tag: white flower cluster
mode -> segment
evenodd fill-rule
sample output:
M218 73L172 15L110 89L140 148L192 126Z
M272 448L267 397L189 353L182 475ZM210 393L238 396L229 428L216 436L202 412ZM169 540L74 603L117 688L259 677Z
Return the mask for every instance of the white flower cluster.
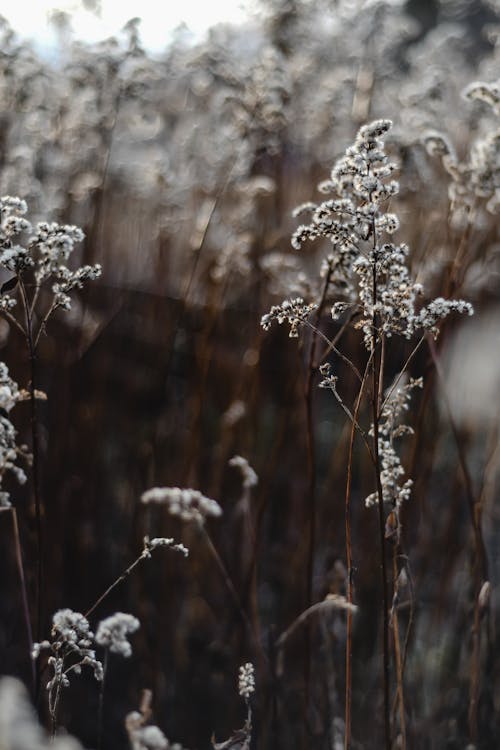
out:
M308 304L300 297L290 300L286 300L280 305L273 306L269 312L261 317L261 325L265 331L269 329L273 321L277 321L280 325L287 321L290 326L289 338L298 338L298 327L306 322L310 314L318 306L314 303Z
M396 439L407 434L413 434L412 428L401 423L402 415L408 410L412 389L423 387L423 379L410 379L408 383L389 389L382 411L379 427L379 453L381 465L381 480L383 501L387 509L395 514L396 529L399 529L399 512L403 502L409 499L413 482L410 478L402 484L400 482L405 473L394 444ZM369 495L364 502L368 508L378 504L378 496L376 492ZM373 426L369 434L373 434Z
M255 676L253 664L249 662L241 666L239 670L238 683L238 689L239 695L248 701L251 696L255 691Z
M0 199L0 266L18 275L29 269L33 269L36 291L49 277L55 280L52 286L53 300L51 306L51 312L58 308L70 309L71 303L69 294L73 289L82 287L84 281L98 278L101 274L101 265L85 266L72 272L66 265L76 245L84 239L84 235L80 228L73 225L60 225L56 223L39 222L33 231L31 225L23 216L28 211L26 202L17 197L5 196ZM14 307L16 299L5 292L0 298L0 310L8 311ZM32 233L25 246L17 243L17 236L23 233Z
M398 193L399 185L392 177L397 165L388 159L382 138L392 126L390 120L377 120L360 128L354 143L332 169L330 179L319 186L321 192L335 193L336 197L317 204L309 202L300 206L296 213L310 213L312 222L298 227L292 238L292 246L298 250L307 239L327 238L334 247L322 264L321 274L327 281L328 293L344 297L333 304L332 315L335 319L351 306L361 314L355 326L363 329L366 348L372 349L375 320L377 337L398 334L409 338L419 329L429 330L436 334L438 321L454 311L472 313L472 308L467 302L437 300L419 313L415 312L417 300L422 293L422 286L412 280L406 265L409 249L405 244L396 245L382 240L384 235L391 235L400 227L396 214L385 212L382 207L387 200ZM262 319L262 326L267 329L273 320L290 322L292 336L297 336L298 326L304 322L314 305L308 305L300 298L274 307Z
M176 516L185 521L195 521L201 524L209 517L218 517L222 514L222 510L220 506L216 501L206 497L199 491L191 489L183 489L176 487L154 487L142 494L141 498L141 502L145 504L153 503L166 505L170 514Z
M132 650L127 635L136 631L140 625L139 620L131 615L119 612L105 619L98 624L96 636L92 631L86 617L81 613L65 608L55 612L52 619L51 639L33 645L32 658L36 660L43 651L50 651L48 661L52 675L46 686L49 696L49 711L53 717L56 713L61 689L70 686L70 674L79 675L84 666L91 668L97 681L102 681L104 676L102 661L96 659L95 644L126 657L130 657Z
M125 725L132 750L165 750L169 747L169 743L163 732L156 725L145 725L146 720L143 714L138 711L133 711L126 716Z
M429 154L440 156L444 167L450 176L449 195L456 222L463 216L469 217L473 207L478 200L486 199L486 209L491 213L497 213L500 209L500 128L496 127L472 145L468 159L460 161L445 135L433 132L426 134L422 140ZM500 87L498 81L493 83L477 82L472 83L462 92L466 99L483 101L491 107L497 116L500 115Z
M182 544L175 543L174 538L156 538L150 539L146 536L144 539L144 546L141 557L148 559L151 557L152 551L160 547L166 547L182 553L186 558L189 554L189 550Z
M101 275L101 268L99 264L92 266L86 265L74 271L70 271L66 266L60 266L54 274L58 280L52 287L54 295L54 308L62 308L66 310L71 309L71 299L69 294L74 288L83 289L83 282L89 280L94 280Z
M258 484L258 476L255 471L250 465L246 459L238 455L236 455L229 460L229 465L238 468L241 473L243 481L243 486L246 490Z
M24 484L27 478L23 469L15 463L20 455L27 457L27 449L23 446L18 446L16 440L17 433L8 416L0 416L0 488L5 474L9 472L13 473L20 484ZM9 413L16 403L22 399L17 383L10 378L8 369L4 362L0 362L0 407L4 412ZM0 490L0 507L7 507L11 505L9 492Z
M54 716L57 710L57 706L61 689L70 686L69 677L71 673L79 675L83 666L88 666L93 670L95 679L99 681L103 680L103 670L102 663L97 659L93 645L94 635L90 628L88 621L82 614L66 608L57 611L53 616L53 624L51 632L51 641L46 640L33 645L32 657L36 659L42 651L47 650L51 652L48 663L52 671L52 676L46 686L49 696L49 712Z
M99 645L105 648L109 648L110 652L119 654L126 658L130 657L132 653L132 648L127 638L128 634L136 632L140 626L139 620L135 617L129 614L118 612L101 621L98 626L95 637L95 642Z
M25 201L17 197L3 195L0 199L0 265L12 272L18 273L33 265L33 261L27 249L14 242L19 234L31 231L31 224L23 218L28 209ZM1 304L5 308L12 307L16 302L5 294Z

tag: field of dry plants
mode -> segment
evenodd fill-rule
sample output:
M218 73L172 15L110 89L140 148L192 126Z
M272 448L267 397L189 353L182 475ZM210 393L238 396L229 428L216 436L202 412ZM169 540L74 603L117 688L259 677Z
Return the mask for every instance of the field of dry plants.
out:
M91 45L72 40L68 17L58 14L59 46L48 61L0 22L0 750L175 750L494 750L500 746L500 507L498 502L500 402L500 7L497 0L265 0L246 27L217 26L203 42L192 43L181 28L162 56L143 49L138 18L130 20L119 37Z

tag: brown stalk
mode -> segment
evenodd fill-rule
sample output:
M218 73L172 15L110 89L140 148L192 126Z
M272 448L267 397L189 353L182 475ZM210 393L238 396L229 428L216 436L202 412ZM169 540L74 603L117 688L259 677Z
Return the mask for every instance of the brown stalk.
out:
M371 326L371 349L373 356L371 369L372 375L372 410L373 432L373 450L375 461L375 476L378 499L379 536L383 602L383 684L384 706L384 726L386 750L391 750L391 734L389 697L390 693L390 663L389 640L389 601L387 571L385 533L385 524L379 446L380 389L381 391L380 381L383 381L383 360L381 356L377 357L377 314L376 310L378 289L377 284L377 265L376 261L377 237L374 220L372 226L373 246L372 269L372 304L373 310Z
M0 512L10 511L12 522L16 563L18 571L21 588L22 605L26 628L26 632L29 650L34 695L36 694L37 684L35 663L31 656L33 648L33 639L29 609L26 583L22 553L16 507L8 507L0 508Z
M401 750L406 750L406 727L404 697L404 685L403 681L404 671L404 657L406 648L406 640L402 652L401 647L399 631L399 623L397 601L395 601L392 611L391 617L394 645L394 649L396 672L396 681L397 685L396 689L397 703L399 707L400 737L400 746ZM397 563L399 542L395 542L393 550L393 581L398 582L398 567Z
M348 454L346 487L345 492L345 526L346 548L347 582L347 587L346 591L348 604L353 605L353 575L352 552L351 519L351 496L353 452L357 421L363 392L366 382L371 360L371 354L365 370L355 405L350 435ZM345 750L350 750L351 744L352 676L352 608L347 608L346 635L346 666L345 689L345 727L344 744Z
M37 641L41 640L42 620L42 597L44 544L43 525L44 509L40 487L40 476L39 431L37 401L36 396L37 372L36 346L33 327L33 318L24 281L19 273L18 280L25 316L25 335L29 354L30 368L30 380L29 385L31 418L33 491L35 511L37 548L35 610L35 632Z

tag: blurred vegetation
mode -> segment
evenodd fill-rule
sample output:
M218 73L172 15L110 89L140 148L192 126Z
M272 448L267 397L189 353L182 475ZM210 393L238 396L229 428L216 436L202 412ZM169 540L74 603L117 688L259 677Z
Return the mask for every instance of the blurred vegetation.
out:
M19 195L29 203L31 217L80 225L86 234L79 261L103 265L103 277L82 293L69 318L53 320L40 347L40 385L49 399L40 405L45 536L44 633L49 631L52 612L64 606L83 612L141 551L143 535L176 537L191 549L189 560L159 554L113 592L96 617L122 610L140 618L132 659L111 664L105 702L104 748L125 748L124 715L138 705L141 688L153 689L154 718L170 739L192 749L209 747L211 733L224 738L243 722L244 712L235 688L238 665L253 660L258 670L253 739L258 748L342 748L345 615L332 610L288 640L281 671L276 662L276 639L308 605L307 536L309 494L304 394L308 351L307 336L298 348L280 329L265 335L258 322L270 305L288 296L314 296L320 246L291 250L292 208L311 197L363 122L382 116L395 121L388 148L401 164L398 238L410 244L412 269L430 297L455 294L474 302L476 318L447 324L437 344L447 376L455 435L425 347L412 363L412 375L427 374L426 386L411 420L416 433L403 462L416 485L404 513L404 544L410 562L415 605L406 668L409 748L462 750L467 744L473 597L473 546L459 446L465 456L473 492L481 505L492 587L487 636L482 642L478 748L497 748L500 731L498 596L500 516L497 503L500 362L498 345L500 246L498 217L476 199L472 218L448 198L450 178L439 159L427 154L421 140L428 130L445 132L465 164L479 142L498 129L498 113L480 101L466 101L460 94L473 80L495 82L500 68L499 4L493 1L371 2L272 0L243 28L216 26L202 43L190 44L181 32L161 56L142 48L139 23L133 19L118 37L91 46L62 35L56 62L43 60L2 21L0 27L0 194ZM354 626L353 749L380 747L380 612L376 520L362 501L373 488L369 462L360 445L354 458L353 523L357 612ZM345 591L344 497L349 425L331 395L314 388L317 508L313 600ZM210 533L260 639L267 661L256 651L203 539L158 509L140 507L140 494L153 485L193 487L219 500L225 515L209 523ZM8 525L0 518L1 577L0 671L30 679L18 581ZM61 722L88 747L96 746L97 690L84 677L63 695ZM12 490L20 520L29 587L33 588L34 524L28 487ZM29 377L27 357L17 333L1 322L0 347L13 377L25 387ZM247 457L260 479L246 499L238 472L226 464L235 453ZM388 360L388 384L410 350L397 343ZM19 407L17 428L29 444L29 405ZM341 343L356 363L362 340L350 332ZM498 138L489 163L500 191ZM356 396L348 370L339 369L346 390ZM340 326L328 319L323 330L333 337ZM312 654L309 676L304 662Z

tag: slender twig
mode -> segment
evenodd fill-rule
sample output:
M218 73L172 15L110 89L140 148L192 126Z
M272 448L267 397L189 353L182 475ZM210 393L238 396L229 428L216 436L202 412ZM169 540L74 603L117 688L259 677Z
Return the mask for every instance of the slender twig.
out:
M309 320L305 320L304 323L315 332L340 359L348 366L355 375L359 382L362 382L362 377L358 369L350 359L343 354L323 332L312 324Z
M325 599L314 604L301 613L279 637L276 642L276 646L282 648L291 635L314 614L319 612L335 610L346 610L352 613L357 611L357 607L347 602L342 596L334 595L328 595Z
M384 408L391 398L401 379L407 370L411 361L414 357L425 340L427 334L423 334L422 336L404 363L403 366L395 380L385 397L382 403L380 410L382 412Z
M355 405L350 435L347 468L347 474L345 494L345 526L346 548L347 582L346 591L348 604L353 605L353 579L354 571L352 557L351 518L351 493L353 453L356 427L362 397L373 354L371 351L365 370ZM345 750L349 750L351 743L352 660L352 628L353 624L352 609L347 608L346 635L346 655L345 698L345 727L344 744Z
M240 616L242 621L252 638L255 647L267 668L269 665L267 657L258 638L253 625L244 608L233 583L230 577L226 567L209 534L204 525L201 525L200 528L207 545L214 559L224 581L226 587L229 592L236 610Z
M306 436L309 494L309 511L309 531L307 565L306 598L306 606L311 606L313 597L313 579L316 518L315 454L312 411L313 401L313 381L316 370L315 365L315 357L318 338L314 331L310 343L304 394L306 413ZM313 327L318 331L325 304L332 271L329 271L325 278L321 298L318 306L315 311Z
M306 441L308 484L308 528L309 526L306 573L306 607L310 607L313 603L314 589L314 562L316 535L317 507L316 486L316 463L313 418L313 381L316 370L315 365L315 359L318 340L317 333L313 332L310 343L304 392L304 396L306 416ZM305 678L305 704L307 709L309 704L310 694L311 660L312 647L311 638L311 630L307 628L306 639ZM315 329L319 330L322 315L326 301L332 270L329 270L325 278L320 301L315 311L313 324Z
M142 560L147 559L143 552L142 552L134 562L104 591L90 608L84 613L84 617L88 619L88 618L109 594L121 583L127 579L132 572L139 564Z
M16 562L17 566L21 589L22 605L26 628L26 632L29 650L34 695L36 692L36 684L37 684L35 663L31 656L33 649L33 639L27 592L22 553L16 507L11 506L0 508L0 512L10 511L12 522Z
M26 321L26 341L28 348L30 364L30 380L29 385L31 416L32 450L32 466L33 488L36 523L37 548L36 579L36 623L35 628L36 640L40 641L42 629L42 599L44 546L43 529L43 523L44 509L40 487L39 427L38 422L38 414L36 394L37 376L37 367L36 348L33 336L33 320L27 292L22 276L18 274L18 280Z
M97 750L101 750L102 746L103 734L104 700L104 696L105 684L107 673L109 654L109 648L105 648L103 660L103 669L99 692L98 713L98 729Z
M391 750L390 703L389 705L390 687L389 621L389 601L386 556L384 504L379 450L380 380L383 380L382 361L377 355L378 332L377 323L377 299L378 287L376 255L377 244L377 233L374 219L372 223L373 246L372 269L372 299L371 348L373 355L371 368L372 376L372 409L373 431L373 449L375 460L375 475L378 499L378 513L383 605L383 682L385 742L386 750Z
M406 726L404 696L403 672L404 666L400 640L397 601L398 563L397 565L399 543L395 542L393 550L393 579L395 583L394 603L391 614L391 620L393 636L396 673L396 691L397 703L399 706L399 718L400 730L399 739L401 750L406 750Z
M24 339L27 337L27 332L18 320L7 310L1 310L0 313L4 318L20 332Z

